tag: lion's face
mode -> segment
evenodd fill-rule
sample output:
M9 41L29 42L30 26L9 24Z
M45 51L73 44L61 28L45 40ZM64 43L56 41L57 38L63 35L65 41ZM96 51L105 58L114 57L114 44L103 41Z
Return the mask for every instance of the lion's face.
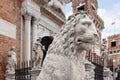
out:
M96 38L98 35L94 24L86 14L85 17L79 20L75 27L75 33L76 31L75 37L76 35L75 40L75 44L76 44L78 49L87 50L88 50L92 47L90 46L95 43Z

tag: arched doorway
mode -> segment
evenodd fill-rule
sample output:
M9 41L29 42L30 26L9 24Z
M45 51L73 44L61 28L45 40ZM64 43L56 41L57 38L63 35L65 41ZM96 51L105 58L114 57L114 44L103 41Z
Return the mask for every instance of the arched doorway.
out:
M46 56L48 49L49 45L52 43L53 39L53 37L51 36L46 36L42 38L41 43L45 48L45 50L43 51L43 55L42 64Z

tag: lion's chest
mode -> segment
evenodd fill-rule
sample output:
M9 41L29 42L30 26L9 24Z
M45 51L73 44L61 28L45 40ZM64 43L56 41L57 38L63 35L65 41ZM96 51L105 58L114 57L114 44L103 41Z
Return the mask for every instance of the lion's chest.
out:
M71 60L72 70L72 80L84 80L84 76L85 72L84 64L82 63L76 64L72 61Z
M71 60L70 59L63 56L57 55L52 55L52 54L48 56L47 57L44 65L47 66L49 66L49 70L51 70L49 74L53 74L55 76L52 76L56 79L54 80L60 80L58 79L63 80L85 80L81 78L85 77L84 76L84 64L76 64ZM48 70L47 68L47 72L48 74Z

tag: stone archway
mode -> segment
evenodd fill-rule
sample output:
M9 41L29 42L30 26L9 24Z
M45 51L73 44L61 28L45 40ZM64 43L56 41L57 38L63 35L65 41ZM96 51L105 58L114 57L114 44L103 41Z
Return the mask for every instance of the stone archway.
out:
M51 36L46 36L41 39L41 43L45 48L45 50L43 51L43 55L42 64L46 56L48 49L48 48L52 42L53 41L53 37Z

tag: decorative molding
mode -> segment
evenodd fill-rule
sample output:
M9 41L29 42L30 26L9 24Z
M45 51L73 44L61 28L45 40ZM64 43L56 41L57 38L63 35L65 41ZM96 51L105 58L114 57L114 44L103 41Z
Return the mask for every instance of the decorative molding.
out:
M56 33L60 30L60 26L57 25L52 22L51 22L47 19L41 16L39 21L39 25L48 29L49 30L54 31L52 32Z
M38 25L38 19L34 18L33 17L32 23L33 21L33 25Z
M31 21L31 14L30 16L27 12L25 15L24 13L25 20L27 21Z

